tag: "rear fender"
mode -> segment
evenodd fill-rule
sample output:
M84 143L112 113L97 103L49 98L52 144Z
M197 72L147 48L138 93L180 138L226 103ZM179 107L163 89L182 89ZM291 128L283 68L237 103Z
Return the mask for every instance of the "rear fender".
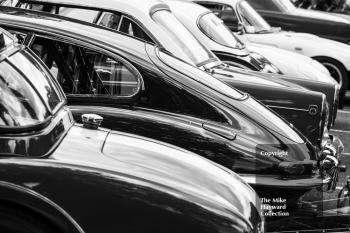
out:
M38 193L28 188L14 184L2 181L0 181L0 201L4 201L11 204L18 206L23 207L38 214L60 229L64 233L85 233L82 229L75 221L71 216L56 204L50 200Z

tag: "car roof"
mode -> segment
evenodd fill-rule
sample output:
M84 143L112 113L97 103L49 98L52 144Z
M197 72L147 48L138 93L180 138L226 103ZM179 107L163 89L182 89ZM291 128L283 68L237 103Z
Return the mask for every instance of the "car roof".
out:
M93 0L20 0L20 2L27 2L40 4L44 3L60 5L67 5L81 7L91 8L95 8L107 10L115 10L127 12L132 11L142 11L148 13L153 10L159 8L168 8L162 0L104 0L97 0L99 1Z
M167 4L160 0L132 0L128 1L122 0L106 0L98 1L86 0L88 1L80 0L77 1L73 0L59 0L55 1L51 0L21 0L20 2L43 4L47 3L56 5L61 4L62 6L71 7L90 9L94 9L100 11L120 12L129 16L134 20L138 22L146 33L150 36L155 43L161 47L165 48L169 51L176 56L189 63L192 63L191 59L189 59L185 53L175 44L173 42L172 38L153 20L151 16L154 12L161 10L166 10L171 12L170 8Z
M123 33L110 30L107 30L96 25L60 16L42 12L9 7L1 7L0 16L0 23L4 26L8 26L14 28L24 28L30 31L36 31L38 32L43 31L53 35L58 33L62 36L65 36L79 40L105 42L109 44L108 48L112 50L117 50L125 54L130 54L143 59L147 56L144 46L145 42L142 41ZM141 47L144 49L134 49L137 47Z
M173 13L174 13L174 9L178 9L177 10L181 8L190 7L191 11L188 11L182 13L188 17L197 19L199 15L200 15L211 12L209 9L202 6L191 1L185 0L166 0L165 2L169 5Z

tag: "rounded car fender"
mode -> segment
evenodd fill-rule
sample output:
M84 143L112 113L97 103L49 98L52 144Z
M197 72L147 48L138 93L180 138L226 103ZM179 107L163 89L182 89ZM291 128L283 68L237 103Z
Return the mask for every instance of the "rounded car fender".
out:
M28 188L14 184L2 181L0 181L0 201L4 201L14 205L24 207L32 211L37 213L49 221L57 227L64 233L85 233L82 229L78 224L68 213L53 202L40 194Z

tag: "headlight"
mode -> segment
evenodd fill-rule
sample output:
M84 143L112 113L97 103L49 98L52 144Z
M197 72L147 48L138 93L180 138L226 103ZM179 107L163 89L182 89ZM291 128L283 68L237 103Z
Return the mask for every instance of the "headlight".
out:
M262 72L267 73L282 74L282 73L277 67L272 64L269 64L265 63L265 65L262 71Z
M252 52L250 53L251 57L252 57L259 62L262 68L262 72L267 73L283 74L282 73L282 72L266 58L259 54L254 52Z

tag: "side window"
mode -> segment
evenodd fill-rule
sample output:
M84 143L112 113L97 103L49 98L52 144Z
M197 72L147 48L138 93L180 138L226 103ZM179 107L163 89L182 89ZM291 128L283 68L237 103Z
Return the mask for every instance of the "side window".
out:
M64 7L56 5L48 4L42 4L38 3L34 4L28 3L22 3L20 2L17 6L21 8L34 10L46 12L53 14L57 14L63 16L90 23L94 23L100 15L100 11L94 10L77 8L69 7Z
M102 16L100 22L98 24L102 26L116 30L120 29L119 28L120 23L121 15L118 15L113 13L109 13L105 12Z
M85 48L62 42L40 37L36 37L32 43L31 48L45 63L67 94L75 95L111 97L128 97L137 94L141 85L141 76L137 71L128 67L122 62L95 51Z
M22 3L20 2L18 6L19 7L21 8L34 10L38 11L42 11L54 14L56 13L56 7L51 5L36 4L26 3Z
M63 7L59 7L57 14L61 15L66 17L75 19L90 23L95 23L99 15L99 11L95 10L84 9L74 8Z
M149 42L153 43L153 42L149 36L145 33L141 27L140 27L133 21L127 17L126 16L122 16L122 20L120 25L119 30L120 31L127 34L132 36L143 40Z

